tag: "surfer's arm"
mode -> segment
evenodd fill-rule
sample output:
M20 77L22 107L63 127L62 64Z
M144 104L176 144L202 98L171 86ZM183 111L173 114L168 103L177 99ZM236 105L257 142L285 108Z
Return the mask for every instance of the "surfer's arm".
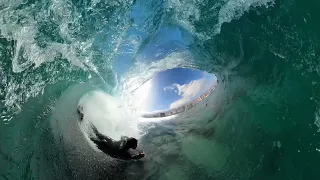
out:
M111 138L100 133L95 126L91 123L91 126L95 135L96 135L99 140L104 141L111 146L112 144L113 146L114 142Z

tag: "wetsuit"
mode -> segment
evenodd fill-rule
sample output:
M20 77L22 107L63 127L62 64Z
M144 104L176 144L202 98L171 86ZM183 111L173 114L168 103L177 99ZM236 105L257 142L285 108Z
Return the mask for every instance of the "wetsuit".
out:
M127 141L129 138L125 136L122 136L120 141L115 141L108 137L103 135L96 131L95 133L97 137L98 138L90 138L97 146L100 150L114 158L122 159L126 160L135 159L139 159L145 156L144 155L144 154L136 150L127 147Z
M90 138L97 146L100 150L114 158L122 159L124 160L139 159L144 157L145 156L143 152L138 152L140 151L136 150L135 151L136 145L135 143L135 147L130 147L130 145L128 142L129 138L125 136L122 136L120 141L116 141L111 138L104 135L99 132L98 131L96 127L92 124L91 125L91 126L93 130L96 137L92 137ZM83 108L81 106L79 107L78 107L77 111L80 116L80 121L83 121L84 116L82 112Z

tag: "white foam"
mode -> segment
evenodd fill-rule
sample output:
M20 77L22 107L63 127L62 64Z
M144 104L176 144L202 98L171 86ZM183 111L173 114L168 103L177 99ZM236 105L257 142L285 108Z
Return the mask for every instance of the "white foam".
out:
M193 33L197 33L196 32L194 25L193 25L195 21L199 21L201 14L198 5L204 1L202 0L188 0L184 1L176 0L167 0L166 3L166 11L169 12L174 12L174 14L173 18L176 22L177 23L185 29Z
M83 96L79 101L79 105L83 107L84 121L93 123L101 133L106 135L114 139L119 139L123 135L133 137L138 137L139 135L136 120L129 116L121 102L117 99L101 91L92 91Z
M239 18L247 11L249 11L251 7L256 7L263 6L268 7L274 5L274 0L218 0L214 3L206 5L207 11L203 16L200 7L205 2L202 0L188 0L184 1L176 0L166 0L166 9L167 13L172 13L172 20L186 30L190 32L200 38L204 40L212 38L215 35L219 34L223 23L227 23ZM197 21L201 21L202 18L208 18L211 17L213 21L217 20L216 26L215 24L212 30L210 26L207 28L209 32L201 32L197 31L195 24ZM215 31L211 33L210 31Z
M143 123L158 122L156 123L160 122L167 121L175 119L178 119L176 118L180 115L174 115L165 117L151 118L141 118L143 117L138 118L139 123Z
M61 55L75 65L84 68L84 58L76 51L82 50L86 47L92 45L92 40L85 42L76 41L73 37L71 43L65 44L61 43L49 42L45 48L39 47L36 41L39 31L39 23L41 20L50 19L52 14L59 27L65 27L69 24L77 20L76 13L71 14L70 8L65 1L53 1L48 11L37 12L34 16L34 12L38 10L33 6L26 7L25 9L14 9L20 2L14 1L5 5L7 8L0 13L1 35L2 36L7 39L15 41L15 49L12 64L13 71L17 73L25 70L33 64L37 67L43 63L53 61L56 57L60 57ZM62 29L60 28L60 34L65 41L70 40L71 34L67 28ZM60 5L56 5L58 2Z
M216 33L219 34L221 29L222 24L228 22L226 23L230 22L235 19L239 19L245 12L249 11L251 7L255 7L264 6L268 7L273 5L274 4L274 0L229 0L223 5L219 11L218 23L216 26Z
M65 25L74 22L76 18L73 13L63 21L57 19L55 14L61 12L59 11L68 12L69 7L65 5L58 7L52 7L57 2L67 3L64 1L52 1L49 9L39 9L42 2L36 2L34 4L20 8L16 8L20 5L26 3L23 1L8 1L1 1L0 4L1 9L0 18L0 36L7 39L8 41L12 40L14 43L13 57L11 60L13 73L22 73L23 80L21 76L17 78L13 75L5 74L1 82L4 87L5 99L5 106L9 109L19 112L21 106L30 96L35 96L42 91L48 81L42 78L41 75L36 74L32 74L29 72L22 72L34 65L33 68L38 68L41 64L52 61L59 57L66 59L74 65L78 67L95 71L94 67L92 64L85 61L85 56L78 52L83 52L86 47L91 46L92 42L90 39L85 42L81 42L74 39L72 40L62 37L67 43L47 42L46 47L41 47L37 44L37 40L39 37L40 22L45 22L54 19L56 20L56 24ZM66 7L61 10L60 7Z
M5 106L12 110L18 112L21 106L30 96L34 96L41 92L48 82L53 83L56 81L54 77L44 78L40 75L31 71L25 72L31 68L35 69L43 64L61 59L65 59L70 62L73 66L64 67L64 68L89 70L99 74L98 70L94 63L93 54L91 48L95 37L79 38L80 30L82 25L80 22L81 17L81 12L76 9L71 1L57 0L53 0L45 2L41 1L19 7L27 2L20 0L4 0L0 2L0 37L8 40L14 42L11 62L13 73L17 73L22 74L17 76L10 74L11 70L6 72L5 76L0 83L5 87L3 91L5 98ZM59 41L51 40L51 36L56 36L56 34L43 33L48 30L53 30L61 37L52 37L61 39ZM87 6L88 9L93 9L100 0L96 0ZM111 7L113 2L109 2Z
M318 110L315 114L315 120L314 124L319 128L317 131L318 132L320 132L320 111Z

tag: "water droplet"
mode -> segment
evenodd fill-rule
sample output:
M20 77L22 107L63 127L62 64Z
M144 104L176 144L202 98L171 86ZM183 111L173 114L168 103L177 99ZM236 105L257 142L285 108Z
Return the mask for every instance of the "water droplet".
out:
M277 147L280 148L281 148L281 142L279 141L277 141Z

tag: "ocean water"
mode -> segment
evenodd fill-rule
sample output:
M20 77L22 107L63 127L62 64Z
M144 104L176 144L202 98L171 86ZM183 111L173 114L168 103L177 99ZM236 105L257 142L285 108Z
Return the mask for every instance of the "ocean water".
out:
M232 179L245 180L293 179L319 179L320 153L320 51L319 1L313 0L116 0L109 1L91 0L0 0L0 179L208 179L227 180ZM131 93L158 72L175 67L190 67L216 74L219 82L217 87L206 101L179 115L160 121L152 119L143 121L135 116L135 111L130 108L132 103ZM139 137L139 145L147 155L143 160L130 162L112 159L97 150L88 139L89 131L86 124L79 123L76 108L79 103L87 107L85 122L94 121L102 132L116 138L123 134Z

